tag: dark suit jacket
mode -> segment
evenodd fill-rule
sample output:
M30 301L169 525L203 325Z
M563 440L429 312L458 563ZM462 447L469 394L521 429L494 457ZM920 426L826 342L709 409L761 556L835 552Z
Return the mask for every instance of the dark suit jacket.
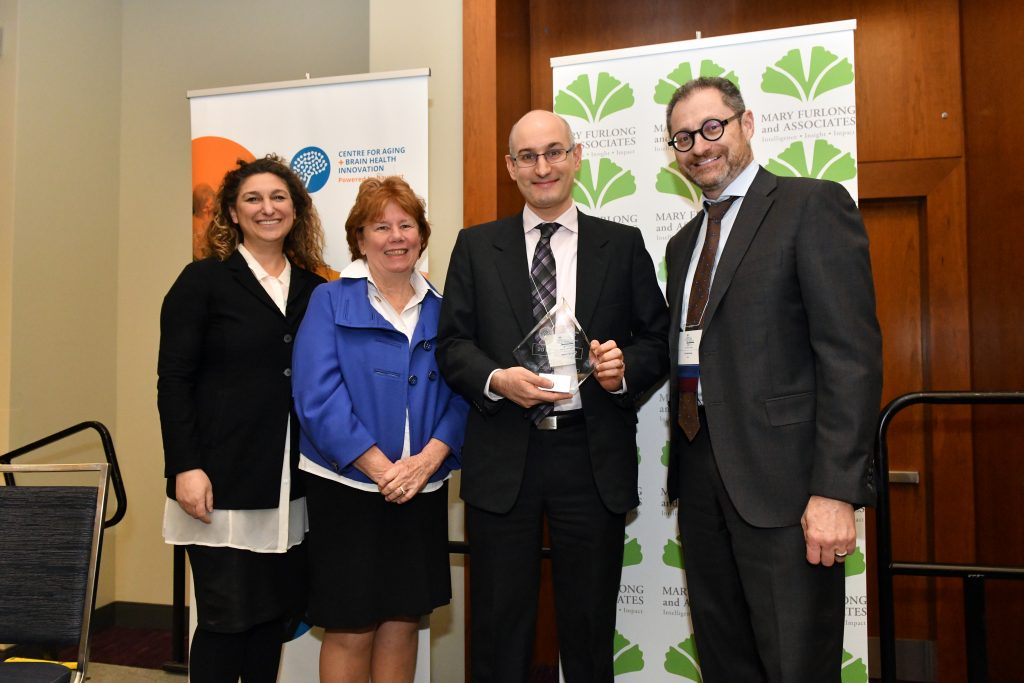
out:
M158 402L165 457L168 497L174 498L174 476L181 472L201 467L212 480L215 507L222 509L263 509L277 507L280 488L281 461L289 416L291 420L293 469L297 462L299 429L291 402L291 368L292 342L314 287L325 280L293 264L286 311L283 315L250 270L242 255L236 252L223 262L211 258L187 265L166 296L161 311L161 336L158 363ZM301 495L298 477L292 479L292 498Z
M491 512L504 513L513 507L521 484L531 426L524 409L508 400L492 401L482 393L492 370L518 365L511 351L535 325L531 311L531 290L521 214L461 231L449 266L439 326L438 362L447 382L476 408L469 413L463 456L461 496L467 503ZM613 512L622 513L637 506L636 400L664 377L667 368L666 343L668 316L650 256L637 229L579 213L576 317L590 339L615 340L624 353L628 393L616 396L607 392L591 377L580 386L594 478L604 505Z
M707 306L700 350L700 370L703 398L714 454L730 498L744 519L755 526L774 527L797 523L812 493L864 506L874 503L872 447L881 394L881 345L866 232L852 199L840 184L800 178L779 178L760 168L741 205L715 274ZM669 241L666 252L669 277L667 291L671 315L669 343L671 363L676 364L684 283L703 217L702 212ZM673 420L668 485L670 497L676 497L678 460L690 446ZM670 406L678 406L678 384L672 379Z

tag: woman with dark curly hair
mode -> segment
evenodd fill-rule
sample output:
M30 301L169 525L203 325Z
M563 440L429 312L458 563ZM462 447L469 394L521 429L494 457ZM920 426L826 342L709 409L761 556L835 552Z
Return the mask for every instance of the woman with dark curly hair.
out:
M298 458L298 427L291 397L291 346L314 287L325 281L314 272L322 267L323 232L319 217L302 182L281 159L273 155L247 163L242 161L224 177L204 239L204 258L187 265L163 300L158 368L158 403L164 448L167 491L163 533L168 543L186 546L193 574L198 621L190 652L190 680L194 683L249 683L275 681L287 622L304 611L306 509L300 480L295 475Z

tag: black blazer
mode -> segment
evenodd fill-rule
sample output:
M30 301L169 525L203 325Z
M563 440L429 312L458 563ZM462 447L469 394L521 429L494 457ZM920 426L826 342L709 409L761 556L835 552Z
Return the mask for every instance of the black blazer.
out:
M285 316L281 313L250 270L242 255L236 251L224 262L208 259L188 264L167 293L161 311L161 335L158 362L158 404L164 448L168 498L174 498L175 474L201 467L211 479L215 506L220 509L263 509L277 507L280 488L281 460L290 414L292 437L291 457L293 470L298 460L298 426L291 399L291 366L292 342L314 287L325 280L293 264ZM292 477L292 498L302 495L298 477Z
M772 527L797 524L812 493L862 506L874 503L872 447L881 394L881 345L866 232L854 202L840 184L801 178L779 178L761 168L744 198L716 271L706 311L700 354L703 399L715 458L732 502L744 519L755 526ZM667 244L668 296L671 318L669 342L671 363L676 364L685 278L703 218L701 212ZM671 499L676 498L678 461L690 446L672 419L668 489ZM670 406L678 406L678 384L671 380Z
M492 370L518 365L511 353L513 348L534 326L522 214L460 231L450 262L439 324L437 359L448 383L476 408L469 413L463 453L461 496L468 504L496 513L509 511L517 498L524 470L530 427L525 410L508 400L492 401L482 393ZM637 229L579 213L576 316L589 338L603 341L614 339L625 354L627 394L610 395L592 378L581 384L581 397L585 416L593 474L604 505L613 512L624 512L637 506L636 401L667 373L667 308L641 235Z

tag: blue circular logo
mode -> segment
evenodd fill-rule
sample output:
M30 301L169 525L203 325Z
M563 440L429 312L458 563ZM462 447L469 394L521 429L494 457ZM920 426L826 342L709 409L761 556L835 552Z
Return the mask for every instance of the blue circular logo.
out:
M324 187L329 179L331 166L329 158L323 150L314 146L310 146L301 150L293 156L290 166L303 182L310 193L314 193Z

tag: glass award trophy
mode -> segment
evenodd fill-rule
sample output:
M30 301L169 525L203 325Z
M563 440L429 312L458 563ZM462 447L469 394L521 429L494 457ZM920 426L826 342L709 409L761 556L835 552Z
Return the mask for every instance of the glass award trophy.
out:
M549 311L513 350L513 354L520 365L554 383L550 391L576 394L580 385L593 371L589 350L590 342L564 299Z

